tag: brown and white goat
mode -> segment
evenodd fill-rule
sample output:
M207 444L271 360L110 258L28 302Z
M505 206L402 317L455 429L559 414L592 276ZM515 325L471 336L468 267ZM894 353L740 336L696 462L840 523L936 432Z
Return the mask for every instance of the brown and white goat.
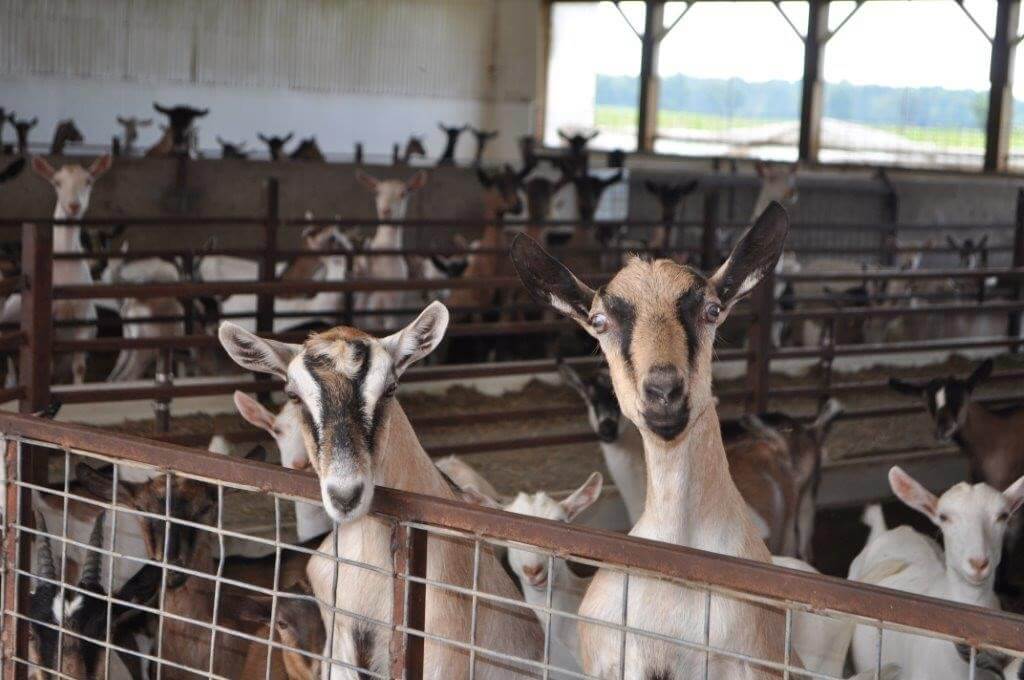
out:
M729 258L710 278L669 260L630 260L607 285L594 292L532 240L520 235L513 244L512 259L524 283L537 300L571 318L596 339L609 364L613 385L623 414L639 428L644 444L648 481L644 511L629 534L767 563L771 558L730 475L711 386L711 364L715 331L737 301L750 293L779 259L789 227L785 210L773 202L737 244ZM595 576L580 608L580 615L617 626L626 612L628 626L675 639L702 640L707 629L712 648L781 663L785 645L785 621L781 611L712 594L705 629L705 593L669 582L636 576L629 580L627 604L622 574L602 569ZM697 679L704 677L705 653L644 636L626 633L624 659L620 652L623 639L618 630L594 623L580 626L581 658L585 673L602 677ZM750 680L781 677L783 673L711 653L708 677Z
M286 678L290 680L317 680L321 663L319 658L326 644L326 633L319 609L308 584L304 581L289 588L278 597L275 610L268 598L254 599L253 621L260 624L256 637L269 640L273 627L273 640L282 644L287 648L274 648L270 657L270 675L267 677L267 646L254 643L250 646L241 678Z
M318 474L325 509L338 525L319 550L390 572L393 568L392 523L368 514L375 484L456 500L454 491L423 449L395 395L400 375L412 364L433 351L443 338L449 316L444 305L434 302L404 329L380 340L355 328L341 327L310 336L301 346L262 339L228 322L221 326L219 336L226 351L240 366L284 379L286 395L301 408L303 434L313 468ZM309 560L308 576L321 608L333 647L324 653L335 661L324 677L356 678L356 667L387 674L391 625L375 626L371 621L392 621L392 577L318 555ZM542 634L530 611L486 601L477 605L475 642L482 648L533 660L541 656ZM470 640L471 597L439 588L427 588L425 629L428 635L463 642ZM474 551L472 542L433 535L428 538L427 578L467 588L473 584ZM469 652L428 638L425 642L424 677L469 678ZM517 600L519 595L491 549L484 547L480 554L479 589ZM531 674L517 665L482 654L476 657L476 678L521 678Z

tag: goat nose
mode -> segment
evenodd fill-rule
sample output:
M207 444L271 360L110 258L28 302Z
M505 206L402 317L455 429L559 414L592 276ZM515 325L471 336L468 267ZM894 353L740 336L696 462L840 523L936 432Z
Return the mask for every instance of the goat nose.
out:
M81 204L78 202L71 202L68 206L68 212L73 215L77 215L81 208Z
M347 515L358 506L364 491L364 484L360 482L350 486L343 486L336 482L327 482L326 489L328 498L333 509L338 516L343 516Z
M652 370L645 380L643 388L645 397L649 401L669 404L680 400L683 396L683 382L674 368L665 367Z
M968 562L973 569L978 572L982 572L986 570L989 566L990 562L988 558L969 558Z

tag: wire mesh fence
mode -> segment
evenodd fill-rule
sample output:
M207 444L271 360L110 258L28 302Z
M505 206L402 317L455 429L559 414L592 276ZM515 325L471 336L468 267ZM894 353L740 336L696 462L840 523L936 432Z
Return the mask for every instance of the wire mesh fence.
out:
M398 678L441 677L632 678L666 671L681 678L850 678L846 650L851 646L860 677L922 677L917 669L890 665L904 644L918 645L923 670L935 659L955 661L945 678L980 678L982 664L1020 664L998 654L1020 652L1020 617L812 574L798 563L783 562L796 571L411 493L378 488L371 515L312 539L296 533L296 506L319 512L319 485L314 477L262 463L20 416L2 416L0 423L7 459L3 607L4 677L295 678Z

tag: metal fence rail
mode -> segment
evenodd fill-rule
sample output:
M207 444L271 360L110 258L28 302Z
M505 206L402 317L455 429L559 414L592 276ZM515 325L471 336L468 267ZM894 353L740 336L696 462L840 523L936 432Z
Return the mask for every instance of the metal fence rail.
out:
M531 677L593 677L553 664L551 624L547 629L543 655L527 658L522 650L496 650L485 645L475 622L482 607L505 607L540 620L605 627L626 645L641 639L687 650L693 660L735 658L785 677L837 677L801 669L797 664L800 622L850 621L876 629L880 646L889 634L901 632L1022 655L1021 617L591 529L496 511L449 500L384 488L376 489L372 510L391 546L385 564L361 563L338 555L338 542L330 536L318 546L296 545L284 518L294 500L318 503L321 489L313 476L279 467L27 416L0 415L0 436L7 452L2 621L4 677L18 678L41 663L67 670L59 656L44 660L30 652L30 628L38 638L45 630L82 644L56 647L73 658L81 645L118 652L98 657L103 665L133 659L158 665L157 678L191 670L201 677L279 677L270 661L274 653L360 671L367 677L421 678L430 655L440 648L461 650L470 670L495 661L517 664ZM491 568L494 549L525 547L544 555L550 570L564 567L563 559L620 574L635 589L652 579L669 581L705 601L733 600L775 607L786 626L785 646L761 659L706 639L671 639L635 615L618 621L599 621L555 606L550 584L541 602L530 605L482 587L481 571ZM333 625L322 629L323 648L306 648L274 632L278 614L295 603L315 603L324 621L355 621L389 640L389 668L366 669L364 657L346 662L331 656ZM286 566L312 558L327 562L327 593L337 593L339 567L347 570L345 588L390 583L391 603L381 616L371 616L322 597L322 586L312 596L286 589ZM460 632L439 632L426 616L427 597L459 597L469 614ZM470 569L461 577L428 571L427 548L441 540L458 543ZM126 646L111 621L133 611L152 620L154 643L149 652ZM232 525L231 508L258 498L273 525L261 535L241 532ZM95 468L109 463L110 497L86 493L73 478L80 462ZM70 519L85 508L104 513L109 531L99 545L79 536ZM156 544L140 555L121 542L134 521L157 527ZM207 608L198 614L180 606L176 589L182 583L206 583ZM145 597L118 585L114 571L134 564L155 589ZM188 531L214 548L207 560L183 558L171 548ZM72 603L57 620L31 601L49 583L63 602ZM232 613L241 601L261 601L258 633L246 628ZM97 556L104 570L98 586L85 587L76 557ZM224 669L234 644L243 647L247 661L261 661L260 675L242 676L243 668ZM39 557L44 535L49 537L58 564L50 575L30 567L32 555ZM77 607L99 606L103 625L84 633L72 615ZM260 571L229 556L232 545L266 552ZM175 635L188 626L201 653L183 661ZM165 495L147 506L121 481L129 478ZM55 516L44 531L33 515L46 497ZM188 514L200 492L212 505L198 517ZM52 456L62 463L52 480L38 462ZM138 481L142 470L153 476L149 482ZM973 663L963 678L975 678Z

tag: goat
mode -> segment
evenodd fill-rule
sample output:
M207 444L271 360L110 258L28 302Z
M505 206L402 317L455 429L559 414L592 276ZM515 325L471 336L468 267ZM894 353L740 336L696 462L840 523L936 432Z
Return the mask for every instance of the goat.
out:
M872 506L865 513L865 521L871 529L867 544L850 566L850 580L861 580L861 576L885 561L898 563L892 574L876 582L882 586L962 603L998 609L1000 604L993 590L994 573L1001 557L1002 539L1009 519L1024 501L1024 476L1017 480L1002 493L985 484L958 483L937 498L895 465L889 472L890 487L902 502L925 515L943 532L945 552L936 543L908 526L887 530L879 506ZM895 662L902 666L905 680L953 680L967 676L968 667L947 641L887 630L881 653L883 662ZM853 637L852 654L857 669L873 668L878 658L877 631L874 627L858 626Z
M319 609L306 582L287 588L277 599L276 609L272 618L271 613L274 608L267 598L253 599L254 609L247 617L261 626L255 634L259 638L271 639L271 629L275 640L288 648L273 649L271 656L271 667L269 677L266 670L267 646L256 643L251 644L240 678L286 678L290 680L314 680L320 677L320 659L315 657L321 654L326 644L326 635Z
M670 257L670 259L679 259L675 252L668 256L667 251L676 245L676 237L682 231L674 226L685 198L697 189L699 182L695 180L676 184L658 183L647 179L643 184L647 191L657 198L661 211L661 224L654 229L648 244L653 251L655 257Z
M446 136L446 145L442 155L437 162L437 166L450 166L455 164L455 159L454 155L458 140L462 133L469 129L468 125L457 127L447 127L442 123L438 123L438 127Z
M978 649L975 655L975 680L1024 680L1024 658L1012 658L1004 654L988 650ZM969 664L971 660L971 651L969 646L957 643L955 646L960 657L964 662Z
M735 303L753 290L781 254L789 226L784 208L774 202L738 242L731 256L710 278L672 261L631 259L598 294L526 236L518 235L512 246L512 260L521 279L534 298L573 320L596 339L610 367L612 382L623 414L642 431L649 483L643 512L630 535L766 562L771 558L730 475L711 387L711 362L715 331ZM665 581L635 576L629 580L628 603L621 574L599 569L585 595L579 614L593 621L620 624L625 611L629 626L678 639L702 639L707 630L711 647L781 662L785 636L784 615L752 604L711 594L709 629L705 628L705 593ZM677 680L703 677L705 654L627 632L623 659L620 632L594 622L580 625L581 659L585 673L602 677L656 677L671 667ZM782 674L711 653L708 677L755 679L778 677Z
M922 398L935 425L935 438L943 442L955 442L966 455L969 463L969 481L973 483L984 482L997 490L1005 490L1024 473L1024 407L1010 407L994 411L972 399L973 393L992 373L993 361L988 359L977 366L965 380L953 376L932 379L926 382L911 382L895 378L889 380L889 387L899 393ZM1020 539L1023 520L1017 518L1006 531L1006 554L1012 557ZM997 577L997 586L1001 591L1008 586L1005 570L1010 566L1008 561Z
M161 125L161 137L144 153L144 157L150 158L157 157L163 157L171 155L174 148L173 138L173 134L170 127Z
M123 154L129 157L133 155L135 144L138 138L138 129L151 126L153 122L152 118L143 119L136 117L128 117L116 116L116 122L124 128L123 140Z
M298 160L318 162L325 162L326 160L317 143L315 135L310 137L300 140L299 145L289 155L290 160Z
M485 131L471 126L470 130L474 137L476 142L473 165L475 167L481 167L483 156L485 148L490 141L499 135L499 131Z
M8 114L8 119L15 129L18 142L18 155L29 155L29 142L28 140L30 131L38 124L38 118L18 120L15 116L16 115L13 111Z
M403 227L391 224L380 223L364 247L368 253L355 257L354 268L359 278L384 279L409 279L409 265L401 254L388 254L374 255L372 251L381 250L402 250L404 243ZM408 202L411 195L426 185L428 178L426 171L420 169L405 181L389 179L381 180L357 169L355 177L364 187L373 192L378 220L404 220L408 209ZM406 291L375 291L358 293L353 297L357 311L371 311L400 310L408 308L417 293ZM404 317L398 314L386 314L367 319L365 326L375 329L394 329Z
M601 131L595 130L587 135L581 131L576 131L571 134L559 128L558 135L568 145L568 156L565 166L569 175L581 174L586 175L588 170L588 144L599 135Z
M285 136L266 136L261 133L257 135L258 139L267 145L271 161L285 160L287 157L284 150L284 146L293 138L295 132L290 132Z
M117 481L117 503L148 514L138 517L149 560L168 564L162 592L161 610L166 613L209 624L213 622L216 583L211 579L196 577L180 569L212 574L216 571L212 533L180 523L210 524L214 518L217 501L216 490L209 485L180 477L169 479L162 473L145 482ZM223 632L217 634L214 653L211 658L211 635L208 629L178 618L165 618L163 622L161 660L202 672L209 668L217 675L235 677L244 663L249 642L245 639ZM114 481L104 473L80 463L76 468L78 480L90 493L107 502L113 499ZM231 607L222 604L216 624L250 634L251 626L235 618ZM174 679L192 677L191 673L174 666L163 666L162 677ZM162 518L169 510L171 520L169 524Z
M398 378L410 364L427 356L441 341L450 316L442 304L434 302L406 327L380 340L357 329L342 327L310 336L301 346L262 339L228 322L222 324L218 335L227 353L242 367L286 379L285 393L302 411L301 425L311 463L319 478L324 508L338 525L319 550L391 571L393 530L389 522L367 514L376 484L455 500L455 493L424 451L401 406L394 398ZM346 667L333 664L323 677L356 677L353 666L384 674L388 671L390 626L375 628L370 621L389 621L392 614L391 577L317 555L310 560L307 573L322 610L333 647L324 654ZM535 619L520 608L489 602L477 604L475 643L481 647L531 660L541 657L542 635ZM462 642L470 638L471 598L448 590L429 588L426 595L426 633ZM462 587L471 586L475 551L472 541L432 536L428 538L427 577ZM427 639L424 644L424 677L467 678L469 662L468 652ZM480 547L478 589L517 600L515 588L489 547ZM483 654L477 657L475 671L479 678L518 678L529 674L523 669Z
M168 117L171 147L167 153L173 152L182 156L188 156L194 140L190 134L196 119L208 115L209 109L197 109L187 106L178 105L172 108L164 107L154 102L152 107L158 112Z
M301 409L293 402L286 402L276 416L254 399L241 391L235 391L234 396L234 403L240 415L249 423L267 432L274 438L279 450L282 466L291 469L307 469L310 463L301 430ZM330 520L322 506L296 501L295 508L298 541L304 542L326 534L332 527Z
M780 413L767 413L721 423L721 432L731 474L772 553L810 559L816 500L825 440L842 407L836 399L825 403L810 426L804 427L797 420ZM586 405L591 426L598 438L605 462L626 508L630 526L636 523L644 507L647 481L643 457L644 450L640 432L629 420L623 419L607 369L602 369L585 378L569 365L559 361L558 370L564 382L580 394Z
M501 497L491 483L471 466L455 455L435 460L436 467L450 480L458 487L464 491L471 488L477 493L496 502ZM479 502L479 498L474 500Z
M551 596L550 608L558 612L576 614L588 584L588 579L576 575L564 559L556 557L552 558L550 574L548 556L525 547L510 546L508 550L508 562L520 585L527 603L535 607L547 607L549 589ZM600 472L593 472L584 483L562 500L558 501L542 490L532 494L521 492L510 502L503 505L473 486L461 487L469 499L482 505L517 514L570 523L600 497L603 480ZM577 620L553 614L551 619L549 663L558 669L577 673L581 672L578 654L579 643ZM546 631L549 624L549 614L535 609L534 613Z
M50 150L50 155L60 155L64 153L65 147L68 143L80 143L85 140L72 119L60 120L55 130Z
M248 158L248 152L244 149L247 143L244 141L237 144L225 141L220 136L216 136L216 141L222 148L222 159L238 159L243 160Z
M57 220L78 220L84 216L88 208L94 183L110 168L112 161L108 154L96 159L87 170L78 164L66 165L56 170L41 157L33 157L32 162L33 171L53 186L56 196L53 218ZM53 285L92 284L93 280L87 261L83 259L69 260L57 259L52 264ZM75 319L95 322L96 308L93 300L58 300L53 303L53 314L56 321ZM81 227L74 224L54 226L54 240L53 249L55 253L84 252L81 240ZM12 323L21 317L21 295L12 295L5 301L0 319L5 323ZM96 329L91 323L80 327L56 330L57 337L63 339L87 340L95 335ZM86 353L77 351L72 357L72 373L75 384L84 383L86 370Z

